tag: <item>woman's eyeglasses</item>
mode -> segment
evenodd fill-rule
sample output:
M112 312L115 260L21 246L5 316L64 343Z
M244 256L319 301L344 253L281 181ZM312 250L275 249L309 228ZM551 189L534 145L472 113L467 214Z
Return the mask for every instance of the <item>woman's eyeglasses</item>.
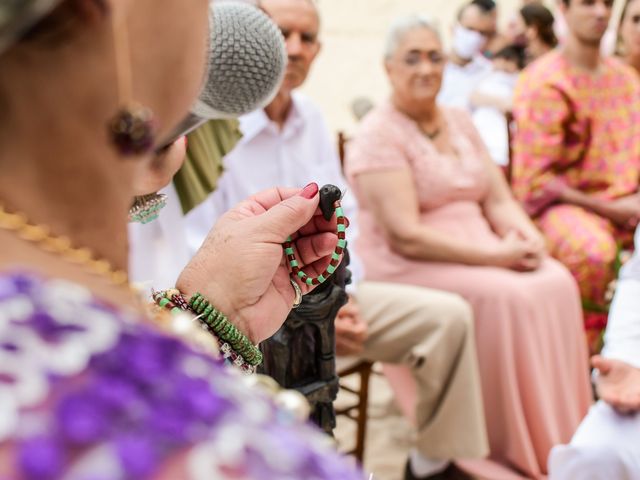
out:
M403 64L410 67L417 67L424 61L430 64L435 65L441 65L445 60L445 56L441 52L435 51L425 52L411 51L402 58Z

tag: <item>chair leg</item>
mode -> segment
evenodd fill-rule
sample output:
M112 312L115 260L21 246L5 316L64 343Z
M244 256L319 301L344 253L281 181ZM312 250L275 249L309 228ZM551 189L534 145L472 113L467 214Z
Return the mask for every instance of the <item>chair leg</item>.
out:
M360 395L358 407L357 433L356 440L356 445L354 453L358 461L362 464L364 459L364 454L366 434L368 411L369 383L371 371L371 365L369 365L360 371Z

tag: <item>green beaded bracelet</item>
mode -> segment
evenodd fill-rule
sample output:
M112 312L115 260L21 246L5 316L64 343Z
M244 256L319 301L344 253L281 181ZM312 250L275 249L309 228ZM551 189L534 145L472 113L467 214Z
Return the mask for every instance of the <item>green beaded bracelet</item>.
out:
M298 278L304 283L308 285L313 286L323 283L335 272L341 261L341 257L346 246L346 238L345 234L347 226L345 217L338 199L334 204L337 223L337 229L338 243L331 257L330 263L324 271L317 277L310 277L300 268L300 264L295 255L294 245L291 237L287 238L283 245L284 251L290 266L292 279Z
M246 362L253 366L259 365L263 359L262 352L241 332L229 321L223 313L219 311L203 296L199 293L195 293L189 301L189 305L212 330L223 342L227 342L232 348L244 358Z
M204 297L195 298L192 303L202 313L196 317L203 329L207 330L216 340L225 361L234 365L247 374L255 373L257 365L262 361L261 353L239 330L231 331L229 337L231 341L223 341L210 325L221 325L222 320L226 321L226 317L209 304ZM169 311L173 314L183 314L187 311L193 314L198 314L180 291L176 289L172 289L158 292L153 291L151 295L158 306Z

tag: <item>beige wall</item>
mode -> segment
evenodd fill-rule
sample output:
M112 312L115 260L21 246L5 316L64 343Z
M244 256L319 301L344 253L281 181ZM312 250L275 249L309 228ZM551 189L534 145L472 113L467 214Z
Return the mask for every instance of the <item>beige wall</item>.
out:
M388 90L381 59L385 33L387 28L394 18L402 14L417 12L424 13L436 19L446 42L457 11L467 0L318 0L322 17L321 37L323 48L303 89L322 109L332 130L352 130L354 123L350 111L350 103L356 96L368 96L377 103L386 97ZM520 0L498 0L502 24L519 4Z
M332 130L352 131L355 123L350 112L350 101L359 96L367 96L377 103L388 95L387 83L381 60L385 33L390 23L399 15L417 12L424 13L437 20L446 46L458 9L469 0L318 0L322 18L321 37L323 48L305 85L302 90L314 99L323 111ZM522 0L495 0L499 7L499 21L503 27L521 4ZM616 24L623 5L623 0L615 0L612 27ZM546 0L547 6L553 6L557 0Z

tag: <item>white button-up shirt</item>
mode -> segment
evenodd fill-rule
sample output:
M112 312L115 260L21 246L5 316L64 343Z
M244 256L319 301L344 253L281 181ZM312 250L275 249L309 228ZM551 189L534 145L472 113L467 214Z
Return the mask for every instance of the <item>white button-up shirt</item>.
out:
M458 65L450 61L445 68L441 88L437 98L437 103L444 106L461 108L471 112L470 97L472 92L478 85L482 79L492 71L492 65L490 61L478 54L473 60L463 66Z
M220 215L253 194L272 187L303 187L311 182L316 182L320 187L325 184L333 184L346 193L341 203L345 214L351 223L346 232L351 262L349 267L352 273L352 286L361 280L363 275L362 265L354 250L357 229L357 203L354 195L348 192L347 183L342 173L333 135L329 131L320 111L305 97L296 93L293 97L293 104L282 129L268 118L262 109L240 117L240 127L243 137L236 146L224 159L224 172L218 183L217 190L187 215L186 221L189 246L193 254L200 246L210 229Z

